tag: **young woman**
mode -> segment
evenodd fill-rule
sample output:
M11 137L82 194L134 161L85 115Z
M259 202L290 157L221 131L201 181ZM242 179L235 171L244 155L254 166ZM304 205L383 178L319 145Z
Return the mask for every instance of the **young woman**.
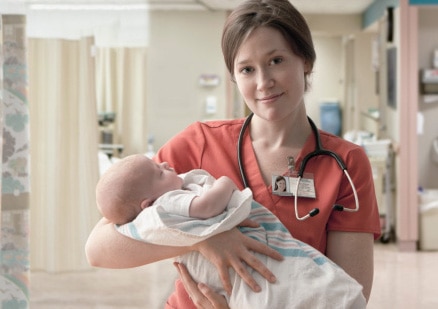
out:
M282 222L294 237L307 243L319 250L345 270L363 286L363 294L368 300L371 290L373 275L373 243L380 233L379 218L369 161L362 148L323 131L313 130L306 113L304 97L316 57L310 31L304 17L286 0L250 0L244 2L229 15L223 31L222 47L226 65L253 116L246 121L242 119L193 124L172 139L160 149L155 159L160 162L166 161L171 163L178 174L196 168L205 169L215 177L228 176L242 189L246 184L253 190L254 199L272 211ZM233 268L256 292L261 289L250 273L254 270L260 272L268 281L275 282L271 272L255 258L251 251L262 253L277 259L281 258L278 253L243 235L236 229L215 236L190 248L177 248L144 244L127 239L117 234L109 222L103 219L97 225L91 234L86 249L90 263L95 266L120 268L138 266L185 253L191 250L197 250L213 263L217 268L226 290L231 291L228 269ZM298 197L296 210L294 197L273 195L272 178L281 175L289 175L288 158L293 157L298 172L303 159L317 148L317 136L323 148L336 153L346 165L349 176L345 176L334 157L327 155L314 157L307 161L304 177L309 184L309 193L315 197ZM205 286L193 281L183 265L176 265L183 279L177 282L175 293L168 299L167 308L228 308L223 299ZM304 219L315 207L320 211L317 215ZM335 211L333 205L342 205L346 211ZM353 191L349 178L355 186ZM183 148L186 155L180 155Z

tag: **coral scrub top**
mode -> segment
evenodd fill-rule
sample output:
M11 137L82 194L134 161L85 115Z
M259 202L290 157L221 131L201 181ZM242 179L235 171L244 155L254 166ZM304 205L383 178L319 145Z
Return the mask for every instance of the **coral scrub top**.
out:
M249 186L253 192L254 199L263 205L276 215L295 238L307 243L325 254L328 231L373 233L376 240L381 233L379 216L371 167L363 148L324 131L319 131L323 148L337 153L345 163L349 174L355 186L360 204L359 212L341 212L333 210L333 205L339 204L349 208L355 208L354 194L347 179L335 159L329 156L317 156L308 161L304 173L313 175L316 198L298 198L298 211L302 217L314 208L319 208L319 215L300 222L295 217L293 197L273 195L271 186L265 184L260 172L248 130L244 133L242 148L242 160ZM160 162L168 162L179 173L185 173L193 169L204 169L216 178L226 175L234 181L241 190L244 186L241 177L237 157L237 142L244 119L222 121L196 122L174 137L159 150L155 159ZM176 290L169 299L166 308L195 308L181 282L177 281ZM314 134L311 134L295 161L296 171L306 155L315 150L316 144ZM288 174L287 158L285 158L284 171L279 171L279 174Z

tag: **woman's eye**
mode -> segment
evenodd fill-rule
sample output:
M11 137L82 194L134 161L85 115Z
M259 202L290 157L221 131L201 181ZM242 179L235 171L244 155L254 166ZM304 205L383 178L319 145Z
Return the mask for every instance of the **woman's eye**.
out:
M282 62L283 62L283 58L279 57L275 57L277 58L272 59L271 63L274 64L278 64Z
M241 69L240 72L244 74L248 74L252 72L253 70L253 69L249 67L245 67Z

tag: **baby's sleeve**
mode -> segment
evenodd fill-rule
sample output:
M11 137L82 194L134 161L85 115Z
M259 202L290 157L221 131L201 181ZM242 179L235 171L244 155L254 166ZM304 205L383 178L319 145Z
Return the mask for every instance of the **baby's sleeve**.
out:
M175 190L165 194L159 198L154 202L154 205L163 207L162 208L166 211L172 214L189 217L189 213L190 205L193 199L197 196L196 193L185 190Z

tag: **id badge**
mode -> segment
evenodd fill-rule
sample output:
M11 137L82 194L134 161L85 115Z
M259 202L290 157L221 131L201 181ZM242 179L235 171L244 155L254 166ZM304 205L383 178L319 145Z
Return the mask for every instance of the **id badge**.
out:
M272 175L272 193L276 195L285 196L294 196L298 182L298 177L291 176L277 175ZM313 175L309 174L305 174L300 180L298 190L298 196L301 197L312 198L316 198L316 194L315 189Z

